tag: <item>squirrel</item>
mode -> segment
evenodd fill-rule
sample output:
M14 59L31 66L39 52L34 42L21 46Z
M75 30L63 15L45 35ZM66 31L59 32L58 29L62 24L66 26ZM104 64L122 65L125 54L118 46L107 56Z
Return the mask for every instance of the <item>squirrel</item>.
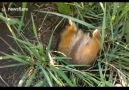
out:
M101 44L100 46L101 40L101 31L99 29L95 29L92 34L92 35L91 37L89 33L86 33L82 31L82 30L77 27L75 23L70 20L69 21L69 25L67 25L65 29L63 31L60 36L60 41L58 47L58 51L62 52L63 53L68 57L70 57L72 58L68 61L71 63L75 64L90 65L94 62L96 57L98 53L101 48Z

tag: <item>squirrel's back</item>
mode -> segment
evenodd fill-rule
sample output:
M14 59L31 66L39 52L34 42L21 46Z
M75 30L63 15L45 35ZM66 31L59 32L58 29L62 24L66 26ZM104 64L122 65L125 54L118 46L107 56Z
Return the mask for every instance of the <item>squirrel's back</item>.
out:
M61 39L58 47L58 51L62 52L63 53L68 57L70 57L73 59L70 59L70 62L76 64L85 64L87 65L92 63L95 59L100 49L101 36L100 32L101 31L97 29L93 31L92 36L92 37L88 34L90 33L84 33L82 30L78 29L76 25L71 21L70 20L70 25L66 27L64 31L63 31L61 35Z

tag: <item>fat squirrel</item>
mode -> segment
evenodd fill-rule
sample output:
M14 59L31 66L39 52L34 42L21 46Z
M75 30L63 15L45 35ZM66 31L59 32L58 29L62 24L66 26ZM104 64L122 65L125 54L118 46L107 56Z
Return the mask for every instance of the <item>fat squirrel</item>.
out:
M69 25L67 25L65 29L63 31L60 36L60 41L58 47L58 51L62 52L63 53L68 57L69 57L73 58L68 61L71 63L76 64L80 64L89 65L93 63L94 62L97 55L101 47L100 45L101 41L101 34L99 29L94 30L91 37L89 34L90 33L84 33L80 28L79 30L75 23L70 20L69 21Z

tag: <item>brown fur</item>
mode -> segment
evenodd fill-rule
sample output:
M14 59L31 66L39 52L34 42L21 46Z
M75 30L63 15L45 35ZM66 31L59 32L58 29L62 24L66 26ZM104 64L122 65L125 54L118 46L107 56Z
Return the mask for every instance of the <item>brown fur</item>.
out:
M60 51L64 53L67 57L71 57L73 59L70 59L70 62L76 64L80 64L89 65L93 62L94 62L97 55L100 49L101 36L100 32L101 31L97 29L93 31L92 36L92 37L88 34L90 33L85 33L81 30L78 30L77 26L71 21L69 21L70 25L66 27L64 31L62 32L61 36L61 40L58 47L58 51Z

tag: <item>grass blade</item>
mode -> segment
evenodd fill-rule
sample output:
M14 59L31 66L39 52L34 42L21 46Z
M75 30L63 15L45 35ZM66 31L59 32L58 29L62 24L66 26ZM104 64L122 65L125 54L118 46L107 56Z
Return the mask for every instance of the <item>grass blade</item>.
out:
M86 22L80 20L72 17L70 16L65 15L53 12L43 11L38 11L44 13L52 14L66 18L71 20L75 22L77 22L89 28L97 29L96 28L96 27Z

